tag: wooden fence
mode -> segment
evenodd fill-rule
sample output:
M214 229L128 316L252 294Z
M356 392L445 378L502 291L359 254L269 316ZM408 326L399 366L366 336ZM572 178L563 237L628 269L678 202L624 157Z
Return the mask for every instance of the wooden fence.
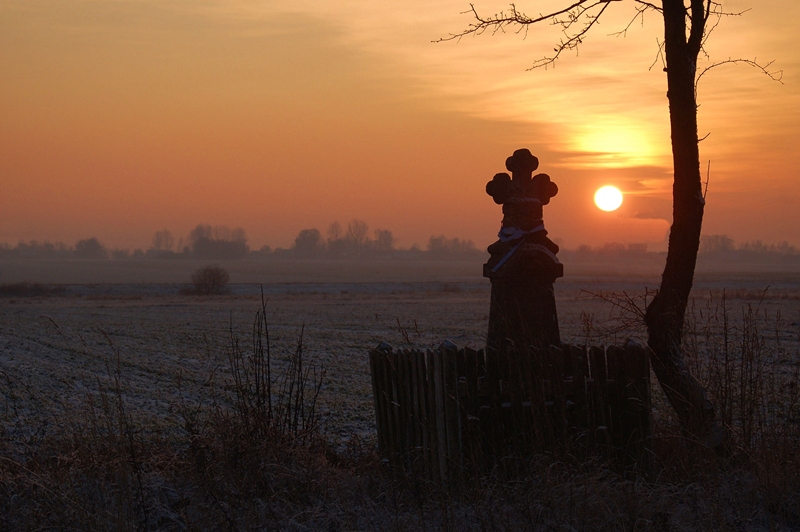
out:
M483 350L459 349L447 342L435 350L394 350L384 342L369 353L380 453L392 463L442 484L464 471L508 464L508 457L528 457L541 452L563 453L580 458L594 456L611 461L621 469L646 468L651 429L650 377L648 351L643 347L630 341L625 347L589 348L566 345L486 356Z

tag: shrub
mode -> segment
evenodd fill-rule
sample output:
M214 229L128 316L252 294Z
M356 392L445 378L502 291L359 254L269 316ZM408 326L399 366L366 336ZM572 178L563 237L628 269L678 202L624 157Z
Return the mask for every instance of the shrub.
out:
M192 275L193 293L201 295L215 295L228 293L227 285L230 279L229 273L224 269L218 266L213 265L209 265L196 270Z

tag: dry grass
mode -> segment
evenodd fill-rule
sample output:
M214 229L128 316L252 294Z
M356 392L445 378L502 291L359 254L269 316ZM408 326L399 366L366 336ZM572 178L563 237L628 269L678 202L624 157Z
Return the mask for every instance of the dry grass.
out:
M254 319L251 338L243 342L231 327L227 350L228 372L211 371L202 395L187 393L171 407L181 421L177 431L154 426L130 408L129 368L107 335L114 353L95 383L77 399L55 400L61 407L34 422L24 404L24 383L12 383L10 375L0 374L1 412L6 427L0 443L0 529L161 530L424 530L799 530L800 526L800 426L798 330L756 305L733 311L727 300L706 299L692 311L686 335L690 363L716 399L720 417L735 434L736 451L726 459L691 451L662 400L655 409L654 469L650 477L625 478L597 461L582 462L545 455L503 469L516 471L512 479L499 473L467 478L453 490L444 491L424 480L388 469L375 454L373 443L354 437L341 446L324 433L317 398L326 380L321 368L308 359L302 333L289 353L275 353L275 339L269 337L263 303ZM411 344L421 334L415 322L405 327L396 319L401 336ZM589 323L585 332L589 338L602 327ZM607 328L616 337L623 334L618 323Z

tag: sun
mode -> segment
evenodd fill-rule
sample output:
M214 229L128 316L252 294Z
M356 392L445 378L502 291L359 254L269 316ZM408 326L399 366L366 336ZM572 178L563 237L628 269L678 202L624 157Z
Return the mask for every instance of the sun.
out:
M621 206L623 199L623 195L619 188L609 185L600 188L595 192L594 199L595 203L599 209L609 212L617 209Z

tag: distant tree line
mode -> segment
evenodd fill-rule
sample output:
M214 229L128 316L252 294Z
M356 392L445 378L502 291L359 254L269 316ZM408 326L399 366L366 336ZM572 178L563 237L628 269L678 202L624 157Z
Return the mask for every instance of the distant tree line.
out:
M95 237L79 240L72 248L61 242L54 243L47 241L41 242L34 240L27 242L20 241L15 247L6 244L0 244L0 257L7 258L75 259L86 260L116 260L149 258L160 259L176 259L183 258L220 260L245 258L251 253L244 230L240 228L232 229L226 226L213 226L200 224L190 231L187 237L176 239L168 229L158 231L153 235L151 247L145 250L111 249L105 246Z
M364 220L353 220L344 227L338 222L330 223L324 236L318 228L301 229L288 249L263 246L258 249L250 249L244 229L199 224L185 237L176 238L168 229L154 232L149 249L109 249L95 237L78 240L73 247L60 242L38 241L20 242L15 246L0 242L0 258L73 259L85 260L170 259L232 260L243 259L379 259L394 258L399 259L468 260L485 258L485 251L476 247L473 241L439 235L431 235L424 250L417 244L405 249L397 247L397 240L389 229L376 229L372 232ZM757 239L739 244L726 235L705 235L700 240L700 258L704 260L770 260L787 261L800 260L800 249L784 241L768 245ZM649 252L646 243L630 243L609 242L594 247L583 244L574 249L562 249L558 256L565 260L585 260L593 257L626 258L657 256L656 252Z
M700 248L700 254L711 255L721 255L735 253L741 255L762 255L785 256L795 256L800 255L800 250L786 241L782 241L775 244L765 244L760 240L745 242L737 246L734 241L726 235L709 235L701 237Z
M95 237L80 240L72 247L60 242L20 241L16 246L0 243L0 258L78 259L82 260L175 259L230 260L253 258L344 259L479 259L484 254L472 241L438 235L430 237L426 250L422 250L416 243L407 249L399 249L392 231L385 229L377 229L371 232L367 223L355 218L344 227L338 222L331 222L324 237L318 228L302 229L297 235L291 247L287 249L264 246L254 251L249 247L244 229L201 224L192 229L187 236L176 239L170 231L165 229L154 233L150 246L147 250L109 249Z
M473 241L446 237L442 235L430 237L426 250L422 250L416 243L407 249L396 248L396 239L390 230L382 229L374 230L371 237L367 223L358 219L350 221L345 229L339 222L330 223L325 238L317 228L301 230L295 239L293 247L289 250L274 250L279 254L288 252L299 258L334 258L338 259L351 258L401 258L410 256L447 259L458 258L473 258L480 254Z
M227 260L268 258L327 259L390 259L479 260L486 257L485 250L477 248L473 241L439 235L431 235L424 250L416 243L408 248L398 248L396 239L389 229L377 229L372 232L366 222L356 219L343 226L338 222L330 223L324 236L318 228L301 229L288 249L265 246L255 250L249 247L244 229L199 224L185 237L176 238L166 229L155 232L147 250L109 249L95 237L79 240L71 247L61 242L20 241L16 246L0 243L0 258L75 259L84 260L177 259ZM737 244L726 235L708 235L701 238L700 257L705 260L725 259L732 260L800 260L800 249L784 241L769 245L757 240ZM563 259L590 260L594 258L628 258L654 256L659 253L649 252L646 243L624 243L611 242L597 246L581 245L574 249L563 249L558 255Z
M626 244L615 242L609 242L600 246L594 247L585 244L579 245L575 250L563 250L561 254L593 255L612 256L620 256L643 255L648 253L648 247L646 243L630 243Z
M800 264L800 249L784 241L772 244L767 244L758 239L738 244L728 236L724 235L710 235L701 237L698 260L702 262L756 263Z
M709 235L701 237L699 253L700 259L708 261L722 260L746 261L751 260L774 261L789 261L800 260L800 250L786 241L782 241L775 244L766 244L759 240L744 242L737 245L735 241L726 235ZM594 247L584 244L574 249L563 249L558 255L563 259L575 258L581 260L590 260L594 258L629 258L653 256L665 253L648 251L647 243L626 243L610 242Z

